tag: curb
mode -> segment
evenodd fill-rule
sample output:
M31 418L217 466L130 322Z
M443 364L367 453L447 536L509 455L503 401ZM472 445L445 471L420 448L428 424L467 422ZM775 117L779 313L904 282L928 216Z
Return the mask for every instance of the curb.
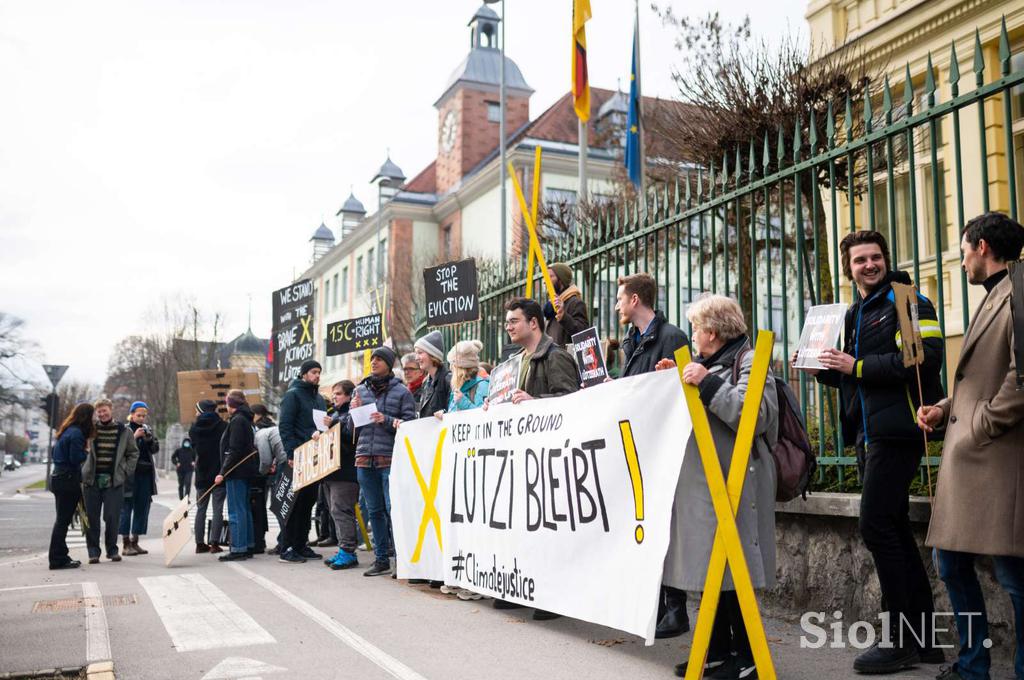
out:
M97 662L90 664L84 669L85 673L85 677L89 680L117 680L114 671L114 666L112 660Z

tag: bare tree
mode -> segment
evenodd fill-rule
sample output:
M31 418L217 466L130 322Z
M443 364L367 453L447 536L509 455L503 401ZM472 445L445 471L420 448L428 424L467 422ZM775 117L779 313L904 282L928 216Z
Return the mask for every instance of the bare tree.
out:
M71 412L76 404L95 401L101 394L100 386L94 384L72 380L64 380L58 385L57 392L59 404L57 423L62 422Z
M37 348L34 342L24 337L23 330L24 321L15 315L0 311L0 406L18 405L26 407L33 406L32 399L33 394L24 387L33 385L19 361L30 357Z

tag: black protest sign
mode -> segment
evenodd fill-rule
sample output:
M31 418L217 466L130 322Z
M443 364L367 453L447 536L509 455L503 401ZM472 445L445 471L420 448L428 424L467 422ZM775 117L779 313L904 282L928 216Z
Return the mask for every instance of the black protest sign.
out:
M508 360L495 366L489 377L489 383L488 400L490 404L497 404L510 401L513 394L518 388L524 353L520 352Z
M294 504L295 494L292 488L292 469L285 464L281 475L277 483L272 490L272 494L270 506L272 512L281 518L282 522L286 522Z
M599 337L596 328L592 327L572 335L572 343L577 364L583 386L588 387L604 382L608 375Z
M336 322L328 325L326 336L326 355L332 356L377 348L383 344L382 327L382 318L380 313Z
M272 293L273 325L273 367L275 384L286 384L298 376L301 365L304 361L314 358L315 349L313 329L314 301L314 288L311 280L302 280Z
M424 269L424 285L426 304L427 326L440 326L478 320L480 315L477 291L477 270L474 258L461 261L453 262Z

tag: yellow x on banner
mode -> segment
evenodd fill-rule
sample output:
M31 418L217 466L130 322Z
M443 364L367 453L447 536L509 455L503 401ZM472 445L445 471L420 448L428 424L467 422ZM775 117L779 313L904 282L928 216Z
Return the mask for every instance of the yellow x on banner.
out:
M737 431L727 484L723 476L706 411L700 399L698 388L682 382L684 393L690 413L696 440L718 523L687 667L686 680L698 680L702 677L726 566L728 561L759 677L763 680L777 680L735 518L739 504L774 342L774 333L760 329L755 347L753 364ZM675 358L681 383L684 368L691 360L689 349L685 346L676 351Z
M514 169L513 163L509 162L508 166L509 172L520 206L524 221L528 229L530 240L530 252L535 255L542 274L549 297L553 304L556 297L555 291L545 259L541 250L536 231L535 221L528 209L523 192ZM540 157L535 155L535 159Z
M426 531L428 524L433 523L439 549L443 549L441 523L440 516L436 507L436 499L442 467L442 455L443 445L448 428L443 428L439 435L431 470L429 488L425 481L415 456L409 438L405 437L405 444L416 480L424 500L424 509L413 554L410 559L410 563L418 563L420 558Z

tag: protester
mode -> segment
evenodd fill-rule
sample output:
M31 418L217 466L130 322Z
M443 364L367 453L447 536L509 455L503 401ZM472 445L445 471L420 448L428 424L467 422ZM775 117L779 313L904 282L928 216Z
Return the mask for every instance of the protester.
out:
M104 525L104 545L108 559L112 561L122 561L117 542L119 520L123 501L123 489L126 479L133 477L138 457L138 450L132 433L124 423L113 421L113 403L108 399L99 399L94 405L96 434L88 453L88 457L82 468L82 488L88 523L86 538L90 565L100 562L101 548L99 541L101 517Z
M514 298L505 305L506 312L505 329L511 341L522 348L515 354L522 355L522 364L517 389L513 392L511 400L516 404L535 399L559 396L577 391L579 387L579 375L574 359L563 347L555 344L551 337L543 332L543 312L538 302L528 298ZM560 616L537 608L532 615L535 620L550 620ZM511 609L523 606L505 600L495 599L492 606L497 609ZM483 408L487 408L487 400Z
M277 426L269 410L263 404L256 404L251 407L254 415L255 435L255 445L259 455L259 475L263 478L255 480L254 485L262 484L262 495L250 489L254 528L256 535L256 549L260 550L262 537L263 550L265 547L265 533L269 528L266 521L266 498L276 487L287 464L287 459ZM265 552L276 556L280 551L285 522L278 511L274 511L280 528L273 548Z
M61 425L57 433L57 440L52 452L53 468L50 478L50 489L55 498L56 516L51 535L48 554L49 568L53 570L79 567L81 562L70 558L66 542L67 532L82 496L81 480L81 466L87 460L90 443L95 434L95 426L93 422L94 408L91 404L77 404Z
M215 478L215 485L226 485L229 514L230 538L230 553L219 557L219 561L231 561L252 558L255 548L255 539L249 492L250 481L258 475L259 460L256 452L253 425L253 413L242 390L233 389L226 395L226 404L230 418L220 446L222 463L219 474Z
M480 355L483 345L478 339L457 342L447 355L448 363L452 367L451 388L451 396L447 411L451 413L479 408L483 406L489 392L489 379L480 377ZM457 586L439 585L442 593L455 595L461 600L470 601L483 599L480 594ZM441 419L444 413L439 411L436 416Z
M869 673L893 673L917 663L942 663L944 653L933 645L932 622L934 607L930 584L909 522L909 485L917 475L922 457L926 452L921 432L915 425L915 410L921 405L915 368L905 368L892 283L912 283L907 273L892 270L888 246L880 232L858 231L843 238L839 246L844 274L855 283L860 297L849 308L846 316L844 350L826 349L817 358L828 370L803 369L825 385L839 388L844 441L855 444L863 487L859 523L861 535L875 562L883 601L890 614L889 647L876 644L855 659L854 670ZM919 293L917 299L924 353L920 374L925 403L934 403L944 396L939 376L944 344L933 304Z
M574 272L566 263L555 263L548 269L557 298L544 304L544 315L547 320L546 332L557 345L564 347L572 342L572 336L590 327L586 306L579 288L573 284Z
M125 479L125 500L122 506L120 521L120 532L123 542L122 554L130 556L149 554L139 544L139 536L147 534L149 513L153 496L157 494L156 474L154 456L159 450L159 442L146 422L148 415L148 407L145 402L137 401L131 405L128 426L132 431L139 454L133 476Z
M1016 678L1024 678L1024 476L1021 471L1024 430L1024 391L1017 389L1014 344L1023 342L1011 313L1011 297L1020 293L1012 288L1006 264L1019 259L1024 241L1024 227L1004 214L992 212L974 218L965 226L961 243L963 268L970 284L984 286L986 293L968 327L955 374L954 395L918 410L918 423L927 431L945 428L945 440L926 544L936 548L939 574L945 584L956 619L960 648L957 663L942 669L939 679L988 679L991 666L986 605L974 566L977 555L991 555L996 579L1010 597L1015 619L1016 652L1014 662Z
M196 553L218 553L223 551L220 546L223 529L223 511L226 495L225 486L213 484L221 465L220 454L220 442L228 425L217 412L216 402L206 399L196 403L196 419L189 430L189 437L196 456L196 469L195 480L197 496L197 508L195 518ZM209 543L207 543L206 525L207 509L212 504L213 512L209 533Z
M419 396L426 378L426 372L421 368L415 352L411 352L402 356L401 360L404 381L418 404Z
M281 402L279 431L287 458L289 467L294 467L294 451L311 438L317 430L312 411L316 409L326 411L326 402L318 390L322 366L313 359L301 363L299 377L292 381ZM289 515L285 532L284 549L279 556L280 562L301 563L309 559L321 559L308 545L312 510L318 496L319 483L313 483L296 491L292 509Z
M652 372L660 361L673 359L675 351L689 343L687 336L681 329L667 322L662 312L655 310L658 290L657 281L646 272L619 277L615 309L619 312L620 325L627 327L626 336L622 344L626 364L619 367L617 345L614 364L621 378ZM655 638L665 639L681 635L691 629L686 609L687 596L685 591L664 584L660 591ZM613 375L611 362L608 363L609 375ZM609 344L609 356L613 351L610 339Z
M375 402L377 412L371 415L372 422L356 430L356 452L355 461L359 486L365 497L374 539L375 562L363 575L370 576L391 574L390 558L393 553L390 525L390 512L389 475L396 431L402 422L416 418L416 408L411 394L404 384L392 374L396 357L393 350L385 346L375 349L371 356L371 373L356 388L352 402L353 408ZM348 418L348 427L352 427L351 414ZM437 371L431 378L435 378L441 373Z
M433 331L415 341L414 350L418 362L425 375L417 404L419 417L428 417L440 410L446 409L450 398L450 373L444 365L444 341L440 331Z
M731 298L719 295L705 295L689 305L686 314L693 330L692 338L698 356L683 369L683 381L699 388L700 398L706 410L723 477L729 474L739 420L748 389L754 356L746 333L747 327L740 305ZM773 375L769 369L759 407L752 451L735 520L754 589L773 588L776 576L775 516L776 472L772 449L778 439L778 405ZM671 537L663 577L666 586L682 591L703 591L718 524L696 440L690 439L684 456L673 511ZM713 679L756 678L755 663L730 572L725 575L703 671L714 671ZM675 368L675 360L665 359L658 363L658 369ZM676 676L684 677L688 666L685 661L675 667Z
M193 475L195 467L195 455L191 445L190 438L184 438L180 447L176 449L172 457L172 462L175 466L178 480L178 487L179 501L189 495L192 484Z
M342 380L332 386L333 411L326 424L330 427L341 424L340 438L341 442L340 467L325 478L322 485L326 493L337 539L338 550L336 554L324 560L333 571L358 567L357 549L358 537L354 505L359 501L359 486L355 460L354 432L347 418L355 385L350 380Z

